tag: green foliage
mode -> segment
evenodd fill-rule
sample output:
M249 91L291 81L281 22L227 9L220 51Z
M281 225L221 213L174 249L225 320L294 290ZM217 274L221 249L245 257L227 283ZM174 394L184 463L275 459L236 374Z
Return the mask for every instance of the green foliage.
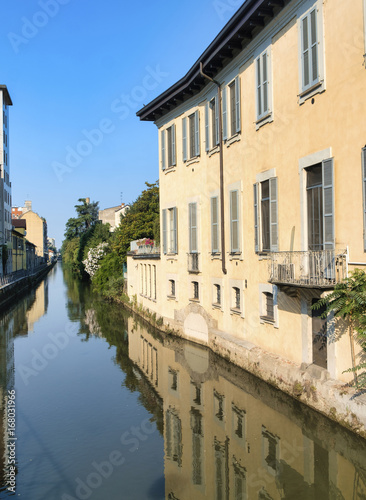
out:
M145 189L131 206L124 216L121 217L121 223L115 232L115 238L112 244L113 251L116 252L122 262L126 262L126 257L130 247L130 242L144 237L153 239L156 237L158 229L159 207L159 189L158 182L152 184L146 183L147 189Z
M124 283L122 266L116 253L108 253L101 261L99 268L96 272L92 279L93 289L106 298L116 298L121 296L123 292L123 287Z
M77 214L77 218L71 218L67 221L66 226L65 236L66 240L74 239L81 236L93 226L98 220L98 211L99 209L98 202L87 202L87 198L79 198L78 201L82 203L75 206Z
M348 322L349 331L350 335L353 361L353 367L345 371L355 373L355 379L359 388L366 388L366 372L361 370L366 370L366 273L359 269L355 269L351 276L335 286L334 291L313 305L313 309L318 309L325 305L326 309L322 316L325 317L331 312L336 316L341 318ZM361 348L360 363L356 364L353 348L354 336Z

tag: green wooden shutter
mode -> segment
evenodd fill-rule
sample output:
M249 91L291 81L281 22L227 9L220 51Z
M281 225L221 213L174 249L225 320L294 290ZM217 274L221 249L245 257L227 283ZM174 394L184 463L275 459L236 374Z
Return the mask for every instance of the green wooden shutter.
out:
M301 25L301 33L302 49L301 53L302 59L302 89L304 90L309 87L310 83L310 61L309 38L309 17L305 16L302 20Z
M268 80L268 60L269 56L267 51L262 56L262 85L263 107L263 114L266 114L269 110L269 102L268 87L269 89Z
M236 113L236 133L240 132L241 128L240 108L240 79L238 75L235 79L235 93Z
M254 234L255 248L255 252L258 253L259 251L259 213L258 209L259 205L258 200L258 190L259 192L258 186L259 188L258 183L253 184L254 202Z
M209 133L209 110L210 106L208 101L205 106L205 151L208 152L210 148Z
M362 151L362 168L363 190L363 223L364 221L363 228L364 251L366 252L366 146Z
M168 210L164 209L162 211L162 233L163 249L163 253L166 254L167 254L167 211Z
M215 100L215 127L216 145L218 145L220 141L219 140L219 111L218 98L216 95Z
M171 210L173 210L173 247L172 252L176 254L178 253L178 236L177 217L177 207L175 207Z
M257 98L257 118L259 118L262 114L262 103L261 82L261 60L259 56L256 61L256 68Z
M162 131L161 132L161 160L162 170L164 171L166 167L166 156L165 137L165 130L164 130Z
M322 161L322 178L323 200L323 244L325 250L335 248L334 214L334 187L333 158Z
M190 203L189 206L189 247L190 253L197 253L197 204L195 203Z
M277 181L277 177L269 179L270 208L270 248L271 252L278 252L279 248L278 243L278 198Z
M200 154L200 146L199 127L199 112L197 109L194 114L195 126L195 156L199 156Z
M185 116L182 120L182 140L183 158L183 162L186 162L187 160L187 119Z
M223 141L227 140L227 89L225 86L222 90L222 117L223 123L222 121L223 133Z
M218 253L219 251L219 246L218 213L218 197L212 197L211 200L211 249L212 253Z
M230 192L230 214L231 236L231 253L239 252L239 217L238 196L238 192L239 191L235 190Z
M176 143L175 136L176 138L175 127L176 127L174 123L171 128L171 139L172 157L172 165L175 166L176 164Z
M317 22L317 10L313 9L310 14L310 40L311 62L311 84L315 84L319 77L318 70L318 45Z

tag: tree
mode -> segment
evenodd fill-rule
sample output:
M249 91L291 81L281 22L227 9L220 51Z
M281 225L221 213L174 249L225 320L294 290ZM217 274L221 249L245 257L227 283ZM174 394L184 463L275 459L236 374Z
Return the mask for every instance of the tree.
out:
M366 355L366 273L359 269L355 269L349 278L336 285L333 292L321 299L311 307L318 309L325 305L326 309L321 317L326 317L329 313L333 313L336 317L340 317L347 322L351 348L352 360L353 367L346 371L354 373L356 385L360 388L366 386L366 372L357 373L361 370L366 369L366 363L365 359ZM355 347L355 337L361 348L360 359L360 363L356 364Z
M88 198L79 198L78 201L82 203L75 206L76 211L78 216L75 218L71 218L67 221L66 226L65 236L66 240L70 240L74 238L79 237L87 231L98 221L98 217L99 203L95 202L90 203Z

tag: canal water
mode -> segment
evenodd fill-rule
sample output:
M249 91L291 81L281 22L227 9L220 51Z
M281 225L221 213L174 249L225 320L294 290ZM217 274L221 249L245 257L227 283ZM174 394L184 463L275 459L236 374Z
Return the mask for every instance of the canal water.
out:
M171 336L162 336L118 305L105 303L92 294L88 286L77 281L58 264L38 287L0 316L0 455L1 459L0 498L21 498L27 500L141 500L176 499L183 500L320 499L366 499L366 446L365 441L203 348ZM15 494L8 490L15 484ZM13 427L14 410L17 423Z

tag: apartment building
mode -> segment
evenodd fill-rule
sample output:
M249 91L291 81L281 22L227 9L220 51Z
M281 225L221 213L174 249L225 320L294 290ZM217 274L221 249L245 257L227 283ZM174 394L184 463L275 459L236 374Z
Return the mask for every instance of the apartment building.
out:
M12 106L12 101L6 85L0 85L0 107L1 111L0 116L0 240L1 244L6 246L7 250L3 247L2 251L7 251L7 257L3 257L0 269L0 274L11 272L12 268L12 234L11 211L11 184L10 180L9 155L9 107Z
M344 372L352 363L349 337L337 331L332 319L325 320L311 306L356 267L366 266L366 134L365 1L319 0L247 0L182 79L136 113L141 120L154 122L159 130L159 169L162 253L159 260L137 255L128 258L128 291L139 303L163 316L165 321L187 338L211 346L216 336L228 334L304 368L315 365L317 374L348 382L352 376Z

